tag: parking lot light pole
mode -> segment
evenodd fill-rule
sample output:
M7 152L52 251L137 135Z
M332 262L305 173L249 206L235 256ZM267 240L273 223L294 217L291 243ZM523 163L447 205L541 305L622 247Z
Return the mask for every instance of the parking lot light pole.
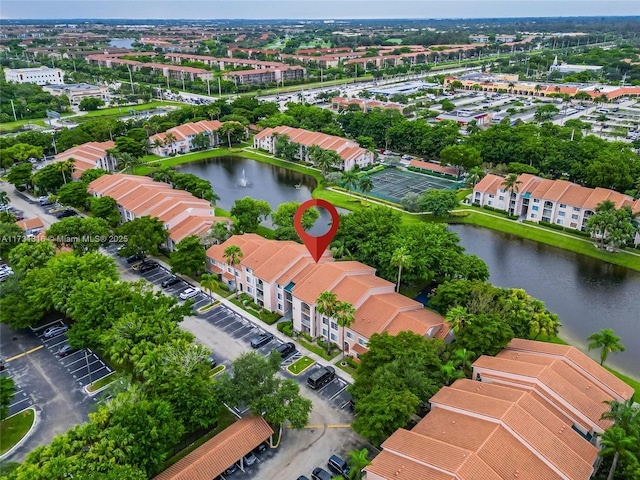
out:
M85 349L85 358L87 366L89 378L89 384L90 386L94 383L92 381L90 367L88 359L88 349Z

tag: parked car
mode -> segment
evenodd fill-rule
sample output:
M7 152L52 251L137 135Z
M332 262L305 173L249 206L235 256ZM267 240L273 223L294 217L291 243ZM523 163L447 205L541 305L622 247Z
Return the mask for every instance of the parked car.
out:
M258 459L257 458L253 452L250 452L243 457L244 461L244 466L250 467L256 463Z
M280 345L273 350L277 352L281 355L281 356L284 360L285 359L291 355L296 351L295 345L291 342L287 342Z
M178 284L181 280L177 277L175 276L173 276L168 279L162 282L161 285L164 288Z
M336 376L335 369L332 367L325 367L318 369L309 376L307 380L307 384L313 389L318 389L322 387L333 380Z
M44 335L45 338L49 339L66 332L68 331L68 327L65 325L61 325L63 326L59 326L49 327L49 328L45 330Z
M199 288L191 287L189 288L188 288L179 295L180 299L185 300L192 298L198 295L201 291Z
M341 475L347 479L349 475L349 468L345 460L333 454L328 460L327 465L330 471L336 474Z
M61 219L74 216L77 216L78 214L76 211L68 209L64 209L66 210L61 210L55 213L54 215L57 219Z
M268 448L267 444L263 442L264 443L259 444L256 448L254 448L253 452L256 453L260 454L265 452Z
M300 476L296 479L299 480L309 480L308 477L307 477L303 475L301 476Z
M153 270L159 267L158 263L154 261L146 261L141 263L139 267L139 271L143 273L146 272Z
M144 260L144 255L142 254L134 254L136 255L132 255L126 258L126 262L129 264L132 264L136 262Z
M250 343L252 348L258 348L265 345L271 341L274 337L271 333L266 332L256 337L252 338Z
M230 475L236 472L238 468L235 463L228 468L227 469L225 472L226 475Z
M320 467L316 467L312 472L312 480L332 480L333 476L328 472Z
M57 354L61 357L65 357L63 356L69 355L78 351L78 349L77 348L73 348L70 344L65 344L58 350Z
M210 362L211 368L213 368L217 366L217 361L214 355L210 355L207 357L209 362Z

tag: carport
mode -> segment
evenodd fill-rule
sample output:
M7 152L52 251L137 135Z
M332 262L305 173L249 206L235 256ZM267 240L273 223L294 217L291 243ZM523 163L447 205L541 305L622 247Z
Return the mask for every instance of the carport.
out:
M173 465L155 477L155 480L211 480L222 474L234 463L239 462L242 469L243 457L259 445L269 439L274 432L263 417L246 416L233 424L193 451Z

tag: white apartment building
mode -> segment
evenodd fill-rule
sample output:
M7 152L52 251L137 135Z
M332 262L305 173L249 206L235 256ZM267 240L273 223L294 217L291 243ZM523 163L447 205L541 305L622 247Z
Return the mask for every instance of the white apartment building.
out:
M27 83L31 83L43 86L43 85L54 84L59 85L64 83L64 72L60 69L43 66L38 68L29 68L13 69L5 68L4 73L6 81L12 83L18 83L22 84Z

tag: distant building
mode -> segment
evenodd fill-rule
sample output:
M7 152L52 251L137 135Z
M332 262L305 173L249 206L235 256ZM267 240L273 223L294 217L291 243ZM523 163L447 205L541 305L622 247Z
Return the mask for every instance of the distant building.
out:
M380 102L375 100L357 99L349 99L341 97L334 97L331 101L331 108L335 110L340 110L347 109L349 105L358 105L363 112L371 112L374 108L389 109L393 109L398 110L401 114L403 111L403 105L396 103L392 103Z
M602 69L602 66L580 65L575 65L564 63L558 63L558 58L556 55L554 61L549 69L549 73L556 71L566 74L577 73L585 71L598 71Z
M87 170L95 168L100 168L110 172L115 171L117 164L117 160L106 151L115 148L115 144L112 140L104 142L90 142L70 148L56 155L54 161L59 162L74 159L74 168L72 173L72 177L77 180Z
M18 83L22 84L27 83L31 83L43 86L43 85L54 84L64 84L64 73L61 69L55 68L51 68L43 66L38 68L29 68L13 69L5 68L4 73L6 81L12 83Z
M253 84L274 83L282 81L297 80L304 79L306 72L306 68L299 66L283 66L275 68L266 68L229 72L223 74L223 79L236 82L239 84Z
M481 125L488 124L492 114L486 112L461 109L450 112L444 112L436 117L436 120L441 121L447 120L450 121L454 121L462 125L466 125L474 121L475 121L477 125Z
M99 98L105 100L108 93L108 88L105 86L98 86L85 83L81 83L77 84L49 85L43 87L43 91L50 93L55 96L59 96L63 95L67 96L72 103L79 102L84 98L91 97Z

